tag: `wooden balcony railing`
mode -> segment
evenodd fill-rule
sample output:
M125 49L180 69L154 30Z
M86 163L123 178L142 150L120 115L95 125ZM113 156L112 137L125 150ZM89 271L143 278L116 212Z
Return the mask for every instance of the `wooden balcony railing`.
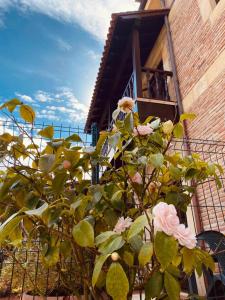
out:
M152 99L156 99L161 100L170 101L170 97L168 87L168 79L173 76L172 72L156 69L146 68L142 68L142 72L143 72L145 77L143 80L147 83L147 87L141 90L146 93L147 98Z
M158 69L146 68L142 68L142 86L143 86L145 82L145 86L142 89L142 93L145 94L144 98L161 100L170 101L170 98L168 86L168 82L169 78L173 76L172 72ZM135 84L134 75L133 72L128 82L123 94L123 98L125 96L130 97L134 99L136 98L136 89Z

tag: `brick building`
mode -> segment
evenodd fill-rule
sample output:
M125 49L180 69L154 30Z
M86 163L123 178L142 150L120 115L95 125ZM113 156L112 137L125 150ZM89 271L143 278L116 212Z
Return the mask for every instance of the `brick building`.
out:
M111 127L111 114L117 105L117 101L124 96L129 96L136 100L136 107L142 120L149 115L155 115L164 120L168 119L176 120L182 112L193 112L198 116L193 122L186 124L186 137L190 141L189 146L191 151L198 151L206 161L216 161L225 168L225 145L219 141L224 140L225 134L225 0L135 0L140 3L139 11L125 13L113 14L101 61L85 129L89 133L94 122L100 131ZM222 178L223 189L218 190L214 182L206 182L199 186L196 195L193 200L192 212L188 212L188 222L194 226L196 233L213 230L225 233L225 178ZM205 294L204 285L198 284L199 294Z
M112 111L116 108L118 99L125 95L129 96L137 100L137 109L143 121L148 115L158 116L162 119L177 119L181 112L193 112L197 114L197 118L191 123L187 123L187 138L215 140L224 140L225 134L225 0L138 0L140 7L138 12L113 14L97 78L89 113L86 124L86 130L90 131L92 123L96 123L100 131L110 127ZM225 228L224 222L225 212L221 208L213 213L210 226L208 218L208 209L205 197L213 199L213 205L218 206L225 202L225 192L217 192L214 186L205 185L198 194L198 205L205 207L200 209L202 223L197 231L209 229L218 229L224 232ZM204 159L216 161L224 166L224 155L223 148L218 156L218 148L214 154L204 155Z

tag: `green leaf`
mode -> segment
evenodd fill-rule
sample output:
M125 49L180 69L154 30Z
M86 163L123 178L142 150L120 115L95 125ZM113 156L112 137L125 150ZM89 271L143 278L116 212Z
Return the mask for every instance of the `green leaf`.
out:
M163 165L164 159L164 158L163 154L159 153L155 154L150 155L150 162L155 168L159 168Z
M4 242L4 241L12 232L18 225L24 216L18 215L19 213L17 212L9 217L2 225L1 223L0 230L0 243Z
M116 132L116 133L110 136L109 135L108 141L110 146L114 149L116 149L118 143L120 139L121 134L120 132Z
M150 123L150 127L154 129L157 129L159 127L160 123L160 118L157 118L157 119Z
M27 105L22 104L20 107L20 115L25 121L29 123L33 123L35 119L35 113L31 107Z
M65 173L58 173L53 180L52 184L52 188L54 192L59 193L61 193L63 191L64 185L66 181L68 175Z
M54 127L52 126L47 126L47 127L37 133L43 137L50 139L52 139L54 134Z
M46 172L46 173L50 172L53 167L55 160L55 155L53 154L48 154L41 156L39 160L39 168L42 172Z
M180 121L183 122L185 120L191 120L191 121L195 119L196 118L196 114L192 113L185 113L180 116Z
M56 265L56 264L59 260L59 249L60 251L59 247L55 246L50 246L48 249L46 254L44 255L43 260L46 266L47 267L51 267L55 265Z
M134 252L138 254L140 251L143 244L143 240L141 236L140 235L137 235L133 236L133 237L129 239L129 243L131 247L134 251Z
M179 300L180 298L180 292L181 290L179 282L169 273L166 271L165 270L164 281L166 291L168 294L170 300Z
M122 248L125 243L125 242L122 237L123 236L113 236L112 238L108 240L99 247L99 252L101 252L103 254L107 254L112 253L117 250L121 248Z
M72 135L68 137L65 139L66 141L77 142L82 142L82 140L78 134L72 134Z
M94 268L92 278L92 286L94 287L98 280L102 267L104 263L110 255L111 254L106 254L108 255L101 255L96 259Z
M129 291L129 283L126 275L122 267L119 263L112 263L107 274L106 281L106 288L107 292L113 299L114 300L127 300L127 295Z
M194 251L185 247L183 248L182 248L181 252L183 256L183 262L184 272L187 273L191 273L195 266L195 260Z
M146 300L150 300L153 298L159 297L163 288L163 274L159 272L155 271L157 272L154 272L148 281L145 286L145 292Z
M152 243L148 242L144 244L143 245L138 256L138 259L141 266L145 266L148 262L149 263L153 254L153 247Z
M14 137L8 133L2 133L4 134L0 135L0 140L4 141L5 142L9 143L13 141Z
M126 264L131 267L132 265L133 267L134 261L134 257L133 253L132 253L128 251L124 251L123 255L123 259Z
M176 139L177 138L182 138L184 134L184 129L182 124L180 123L176 123L178 124L175 124L173 131L173 133Z
M83 220L73 227L72 234L75 241L79 246L84 247L93 247L94 245L94 232L93 228L90 223L84 220Z
M172 264L170 264L166 269L167 273L168 272L175 277L179 278L180 276L180 272L179 268L178 268Z
M154 248L156 256L158 260L161 264L164 269L172 262L173 258L177 255L178 249L178 244L174 237L166 235L165 233L161 232L157 232L155 239Z
M124 126L126 131L130 133L134 132L133 131L134 125L133 115L132 113L128 113L124 120Z
M182 170L177 167L176 167L172 165L169 167L170 176L171 174L172 179L176 180L180 180L180 179L182 176Z
M117 109L113 111L112 116L112 118L115 122L120 112L120 110L118 107Z
M46 209L48 208L48 204L46 203L45 202L42 206L36 209L30 210L28 210L24 212L26 215L35 216L41 216Z
M0 109L5 108L5 107L12 113L16 107L17 106L23 103L18 99L14 98L14 99L8 101L1 106Z
M148 225L148 221L146 215L142 215L138 217L132 224L128 232L128 237L127 235L128 240L132 239L132 237L133 237L141 232L144 228L144 227Z
M95 244L98 245L105 242L106 241L110 238L115 235L117 235L117 233L113 231L106 231L102 233L95 238Z

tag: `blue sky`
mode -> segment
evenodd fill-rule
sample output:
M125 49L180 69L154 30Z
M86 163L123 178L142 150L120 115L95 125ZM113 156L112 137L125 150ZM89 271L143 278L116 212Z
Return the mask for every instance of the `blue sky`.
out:
M84 124L92 94L106 35L108 29L111 12L134 10L138 8L138 4L131 0L0 0L0 101L17 97L36 108L38 121L52 122L57 124L61 123L73 125Z

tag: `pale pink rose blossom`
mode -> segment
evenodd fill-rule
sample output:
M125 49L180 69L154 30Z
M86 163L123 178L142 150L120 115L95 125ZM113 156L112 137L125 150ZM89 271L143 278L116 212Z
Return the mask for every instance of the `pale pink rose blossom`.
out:
M139 172L136 172L134 176L132 177L131 178L132 183L136 183L140 184L144 183L142 182L142 178Z
M128 97L124 97L118 101L118 108L124 113L128 113L132 111L134 107L135 103L135 102L132 98Z
M179 219L175 208L173 204L168 205L167 203L161 202L160 202L153 208L154 222L155 227L156 231L162 231L168 235L173 235L176 229L179 224Z
M133 132L134 136L135 136L142 135L140 136L150 135L153 131L153 130L150 126L150 124L146 124L148 125L138 125L138 126L134 128Z
M196 239L195 234L191 232L190 228L186 227L185 226L184 224L180 224L180 223L175 206L171 204L170 205L166 204L168 203L160 202L153 209L154 223L156 231L162 231L168 235L172 236L176 239L177 239L180 244L181 245L186 247L190 249L192 249L196 247Z
M120 217L118 220L116 225L115 226L113 231L120 234L121 233L125 231L126 229L130 227L132 223L132 219L128 217L127 216L124 220L124 217Z
M190 228L186 227L185 226L184 224L180 224L177 228L175 232L174 231L174 236L182 246L184 246L190 249L192 249L196 247L197 239L196 241L196 236L191 232Z

